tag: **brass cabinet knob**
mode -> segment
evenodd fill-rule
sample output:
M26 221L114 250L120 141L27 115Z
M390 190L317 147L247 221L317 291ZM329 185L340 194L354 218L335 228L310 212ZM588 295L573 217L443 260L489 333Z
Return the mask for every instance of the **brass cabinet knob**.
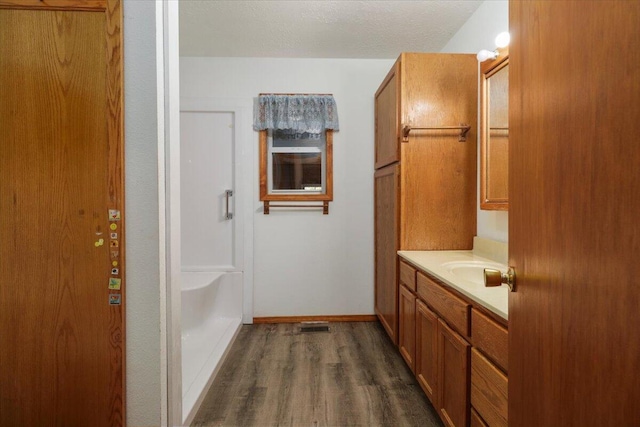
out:
M503 273L498 270L486 268L484 270L484 281L486 287L495 287L500 286L504 284L508 286L511 292L515 291L514 290L515 282L515 270L510 267L507 273Z

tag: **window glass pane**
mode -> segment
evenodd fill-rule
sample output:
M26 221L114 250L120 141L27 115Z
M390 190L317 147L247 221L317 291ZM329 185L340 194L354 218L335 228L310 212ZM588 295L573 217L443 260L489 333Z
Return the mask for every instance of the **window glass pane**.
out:
M284 190L313 191L315 192L322 191L322 153L272 153L272 190Z

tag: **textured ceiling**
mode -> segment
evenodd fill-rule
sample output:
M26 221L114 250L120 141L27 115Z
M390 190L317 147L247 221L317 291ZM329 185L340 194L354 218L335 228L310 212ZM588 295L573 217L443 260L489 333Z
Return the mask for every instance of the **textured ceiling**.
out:
M483 1L467 0L462 1L444 0L414 1L262 1L180 0L180 44L181 56L333 58L396 58L402 51L425 52L438 52L475 11Z

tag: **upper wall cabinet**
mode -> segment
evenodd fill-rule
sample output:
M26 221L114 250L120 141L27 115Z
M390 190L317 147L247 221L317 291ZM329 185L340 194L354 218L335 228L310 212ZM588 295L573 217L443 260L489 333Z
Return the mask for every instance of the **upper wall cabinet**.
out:
M398 228L398 250L427 250L470 249L476 229L477 93L477 64L474 55L403 53L381 84L375 95L375 166L377 170L394 163L399 163L399 187L397 191L400 213Z
M481 66L481 141L480 154L481 158L480 207L484 210L508 210L508 154L509 150L508 95L509 78L508 55L508 50L503 48L496 59L483 62Z
M378 90L375 96L375 108L376 112L375 121L375 168L378 169L392 163L399 161L400 157L399 142L399 119L400 109L398 108L400 91L399 86L400 79L399 76L400 61L398 61L390 71Z

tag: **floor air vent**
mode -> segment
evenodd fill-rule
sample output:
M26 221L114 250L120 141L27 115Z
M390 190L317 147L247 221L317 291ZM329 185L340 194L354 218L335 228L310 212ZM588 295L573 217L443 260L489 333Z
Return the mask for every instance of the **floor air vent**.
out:
M328 322L302 322L300 328L300 332L306 333L307 332L330 332L330 328Z

